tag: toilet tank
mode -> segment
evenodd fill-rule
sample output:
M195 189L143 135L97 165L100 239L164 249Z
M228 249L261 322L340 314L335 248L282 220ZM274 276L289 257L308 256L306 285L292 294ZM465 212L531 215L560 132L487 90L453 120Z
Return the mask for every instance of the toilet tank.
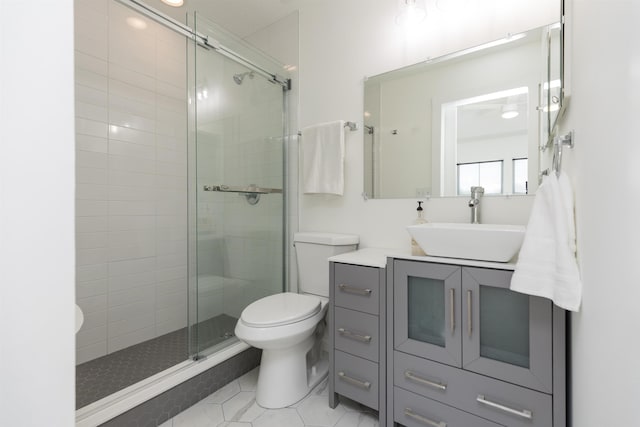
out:
M357 248L359 237L355 235L328 233L310 232L300 232L294 234L294 243L296 251L298 273L299 293L307 293L329 298L329 269L328 258L343 253L353 251Z

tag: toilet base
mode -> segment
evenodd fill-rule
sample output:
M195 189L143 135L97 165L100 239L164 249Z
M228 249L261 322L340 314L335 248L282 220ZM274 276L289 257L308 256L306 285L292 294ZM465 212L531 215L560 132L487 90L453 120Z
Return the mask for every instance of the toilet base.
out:
M256 392L256 402L259 406L270 409L284 408L297 402L306 396L310 391L314 387L328 375L328 359L320 359L312 366L307 367L307 354L315 343L314 335L311 336L295 346L284 349L263 350Z

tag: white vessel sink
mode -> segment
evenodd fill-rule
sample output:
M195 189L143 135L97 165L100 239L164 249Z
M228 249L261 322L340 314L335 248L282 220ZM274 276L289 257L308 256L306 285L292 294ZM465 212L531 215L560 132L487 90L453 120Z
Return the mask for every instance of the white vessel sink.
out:
M518 253L524 237L525 227L513 225L479 224L451 223L427 223L408 226L407 229L413 238L428 256L459 258L485 261L508 262Z

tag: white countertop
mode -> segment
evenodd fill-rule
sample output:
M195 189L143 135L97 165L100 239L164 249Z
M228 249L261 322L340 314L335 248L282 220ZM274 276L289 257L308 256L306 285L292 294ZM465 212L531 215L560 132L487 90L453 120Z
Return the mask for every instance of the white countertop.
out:
M516 264L512 262L506 263L462 259L427 256L412 256L408 250L381 248L363 248L355 251L333 256L329 258L329 262L335 262L347 264L367 266L381 268L386 268L387 258L392 257L398 259L402 259L447 264L461 265L465 266L509 270L514 270Z

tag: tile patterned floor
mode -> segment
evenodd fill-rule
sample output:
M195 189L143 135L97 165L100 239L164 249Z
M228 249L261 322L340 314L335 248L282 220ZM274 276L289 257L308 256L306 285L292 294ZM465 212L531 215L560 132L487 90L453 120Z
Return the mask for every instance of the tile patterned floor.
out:
M255 392L258 368L233 381L180 414L164 423L159 427L378 427L378 414L366 407L342 397L341 402L334 410L328 407L328 399L327 380L323 381L303 400L286 408L274 410L261 408L255 403Z
M90 361L76 366L76 409L81 408L184 361L189 357L187 328L178 330ZM217 344L232 336L237 319L224 314L209 319L198 324L198 335L201 348L206 348Z

